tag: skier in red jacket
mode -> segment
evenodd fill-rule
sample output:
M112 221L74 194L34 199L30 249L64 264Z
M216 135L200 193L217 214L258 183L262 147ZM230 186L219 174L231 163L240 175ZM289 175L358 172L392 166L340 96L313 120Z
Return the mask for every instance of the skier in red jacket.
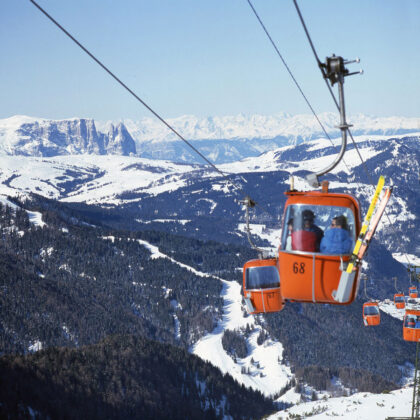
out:
M323 230L314 224L315 214L310 210L304 210L302 213L302 230L297 230L292 233L292 249L294 250L310 252L319 252L321 239L323 238L324 234Z

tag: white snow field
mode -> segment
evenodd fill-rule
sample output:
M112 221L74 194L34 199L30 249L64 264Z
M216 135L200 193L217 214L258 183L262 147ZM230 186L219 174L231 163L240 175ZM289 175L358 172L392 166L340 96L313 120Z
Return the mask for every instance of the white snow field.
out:
M389 416L396 417L411 416L411 410L413 389L409 386L401 389L387 393L378 394L364 393L357 393L348 397L344 397L321 399L317 401L298 404L288 409L269 416L267 420L283 420L297 418L308 418L315 420L327 419L360 420L375 420L384 419Z
M38 212L32 211L26 211L29 217L29 221L36 226L40 227L44 227L46 224L42 219L42 214ZM15 211L20 207L18 206L7 199L4 195L0 194L0 203L11 208Z
M268 397L272 397L289 381L294 377L290 369L283 361L283 346L279 342L269 339L260 345L257 344L257 337L263 326L262 318L259 320L262 325L256 323L256 316L246 315L242 303L241 288L238 283L219 279L224 284L221 295L224 301L223 317L214 330L200 339L189 351L216 366L224 373L228 373L240 383L259 391ZM348 397L331 397L328 392L317 393L318 401L301 402L301 395L295 392L293 388L276 400L293 404L289 409L280 411L268 418L269 420L292 419L299 415L303 418L324 419L336 418L352 420L362 420L383 419L388 416L411 416L412 387L406 386L390 393L374 394L364 392L354 394ZM227 329L233 330L246 327L248 323L252 332L247 340L248 354L244 359L237 358L236 363L224 350L222 344L223 332ZM211 278L216 278L179 262L161 253L157 247L141 240L139 242L150 250L152 258L167 258L186 269L191 271L198 275ZM380 309L401 319L402 311L393 309L393 302L380 302ZM409 372L405 382L412 380L412 366L401 368ZM250 374L244 373L242 368L249 369ZM175 321L177 332L179 327Z
M214 330L200 339L190 350L193 353L217 366L224 373L228 373L240 383L260 391L267 396L273 396L293 378L290 368L283 363L283 346L279 342L269 339L260 345L257 344L257 338L263 327L256 324L254 316L246 314L242 301L241 287L236 281L228 281L197 270L161 253L157 247L142 240L137 241L151 251L151 258L166 258L197 275L211 279L217 279L223 283L223 287L221 295L224 301L223 315L222 319ZM247 327L249 325L251 333L247 340L248 354L245 358L234 361L232 357L227 354L223 348L222 341L223 332L227 329L233 330ZM251 373L242 373L244 367L247 372Z

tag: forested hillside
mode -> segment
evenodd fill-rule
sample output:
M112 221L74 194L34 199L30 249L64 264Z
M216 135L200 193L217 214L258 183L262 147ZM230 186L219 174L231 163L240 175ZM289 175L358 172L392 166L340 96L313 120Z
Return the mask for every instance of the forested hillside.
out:
M97 227L88 226L73 218L73 224L67 224L54 212L46 212L43 217L46 224L43 228L30 224L27 213L18 209L16 213L3 205L0 210L2 235L0 243L1 324L0 335L0 349L1 353L26 352L34 342L39 341L46 345L80 345L94 343L110 334L123 333L137 334L158 340L187 347L204 333L213 329L221 311L220 282L212 277L200 277L165 258L150 259L150 252L133 237L123 232L113 232ZM175 332L175 314L178 320L180 329L179 337ZM227 246L219 245L221 254L228 252ZM157 237L155 233L144 233L142 237Z
M162 403L159 391L146 397L143 391L135 392L126 400L121 390L107 388L136 389L149 387L126 375L131 375L132 344L138 340L152 347L157 346L148 340L154 340L165 345L150 352L157 355L188 350L201 337L215 328L222 315L223 306L221 278L241 282L243 262L256 257L255 252L246 247L178 236L165 232L116 230L106 226L113 216L103 209L87 205L82 209L35 196L30 200L14 200L17 210L1 205L0 210L1 237L0 242L0 351L4 357L2 366L29 399L11 409L29 406L45 414L55 407L41 397L73 386L71 393L60 394L64 405L72 403L98 416L108 413L117 418L139 403L152 417L153 409ZM400 368L408 361L413 363L413 346L401 340L401 322L383 314L381 327L364 329L361 317L361 299L354 304L347 307L289 303L281 313L255 317L264 330L257 339L260 346L269 338L280 341L284 347L284 358L298 378L318 389L326 388L336 376L347 388L377 392L395 388L405 373ZM246 357L250 352L245 339L250 331L225 332L223 347L233 359ZM131 355L105 380L99 380L106 358L121 352ZM74 375L74 383L60 373L54 373L55 365L67 359L68 371ZM116 334L128 334L126 351L119 346L118 341L108 338ZM45 225L35 224L29 220L27 209L35 212ZM88 349L102 356L85 359L84 345L94 345ZM145 242L158 248L162 257L157 258L144 246ZM232 393L239 401L245 389L232 384ZM262 399L256 413L266 413L270 409ZM164 389L159 375L153 380L157 390ZM198 275L179 264L186 264L207 275ZM15 400L3 389L7 404ZM48 350L33 356L27 354L42 348ZM199 406L193 404L184 408L193 411ZM40 365L50 373L39 373ZM28 388L46 390L38 394ZM89 368L92 360L97 360L95 367ZM140 362L150 366L158 362ZM172 407L167 399L163 407ZM150 370L148 377L152 378L155 370ZM173 401L184 401L178 395ZM212 415L218 412L209 410L207 414ZM186 364L189 354L184 352Z
M273 403L258 393L242 387L228 375L222 376L218 369L182 349L140 337L116 335L111 336L96 344L75 349L61 348L50 348L29 356L3 356L0 360L0 417L4 418L73 419L221 419L229 415L236 419L257 419L274 411Z

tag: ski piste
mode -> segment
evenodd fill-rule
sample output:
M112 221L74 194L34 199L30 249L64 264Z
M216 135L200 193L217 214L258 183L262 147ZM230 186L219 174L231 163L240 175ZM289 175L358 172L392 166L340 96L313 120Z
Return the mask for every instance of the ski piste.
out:
M376 229L376 227L385 209L385 207L389 199L391 193L391 189L387 189L385 195L381 201L371 227L369 226L380 195L385 183L385 177L380 176L370 205L361 229L346 270L347 273L352 273L356 268L367 249L369 242L373 235Z

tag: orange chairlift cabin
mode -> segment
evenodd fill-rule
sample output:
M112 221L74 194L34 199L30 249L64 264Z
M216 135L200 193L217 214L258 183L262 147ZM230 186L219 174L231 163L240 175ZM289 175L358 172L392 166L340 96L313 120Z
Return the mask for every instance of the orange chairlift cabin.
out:
M326 182L322 191L301 192L291 191L285 193L288 198L285 206L283 230L278 254L282 293L284 300L319 303L348 304L355 299L357 288L357 270L349 276L343 270L344 266L348 261L355 244L357 233L360 229L360 207L356 198L348 194L328 193L328 186Z
M404 309L405 307L405 295L402 293L398 293L394 294L394 304L397 309Z
M407 341L418 342L420 341L420 307L412 308L407 307L403 323L403 339Z
M418 296L418 290L416 286L413 286L409 287L409 296L412 298L417 298Z
M249 313L256 313L282 310L284 300L343 305L351 303L356 297L358 285L358 268L348 274L344 269L349 260L361 225L360 208L358 200L350 194L328 192L328 182L324 182L322 191L298 192L291 186L290 191L286 192L287 198L284 211L281 241L277 258L254 260L246 262L243 271L243 291ZM320 187L318 177L331 171L341 160L346 150L348 125L345 116L343 83L345 75L349 75L342 57L333 56L328 58L324 67L332 85L338 82L340 105L340 127L342 138L341 150L333 163L324 169L307 177L308 182L314 187ZM251 200L247 197L247 229L250 242L248 209ZM264 278L265 273L270 273L266 279L254 281L254 278Z
M284 305L281 293L279 272L276 259L260 259L248 261L244 266L243 271L243 288L248 312L252 314L255 313L277 312L282 310Z
M255 260L249 261L244 265L243 278L243 289L249 313L280 311L283 307L283 300L318 303L349 304L355 299L358 283L357 278L358 272L357 268L351 275L342 270L350 258L356 239L356 234L360 229L360 210L358 200L349 194L330 193L326 182L322 191L297 192L291 190L285 193L288 197L285 207L281 240L277 258ZM324 240L324 235L327 239L329 229L342 229L340 243ZM341 222L345 221L344 226L337 227L337 216Z
M396 291L396 292L394 295L394 304L396 309L404 309L405 307L406 302L405 295L397 289L397 277L394 277L394 287Z
M364 303L362 311L363 321L365 326L376 326L380 324L380 314L378 302L371 299L368 302ZM364 276L364 292L367 299L370 297L367 295L367 276Z
M370 301L372 302L367 302L363 304L363 321L365 326L376 326L380 324L380 313L378 303L376 302Z

